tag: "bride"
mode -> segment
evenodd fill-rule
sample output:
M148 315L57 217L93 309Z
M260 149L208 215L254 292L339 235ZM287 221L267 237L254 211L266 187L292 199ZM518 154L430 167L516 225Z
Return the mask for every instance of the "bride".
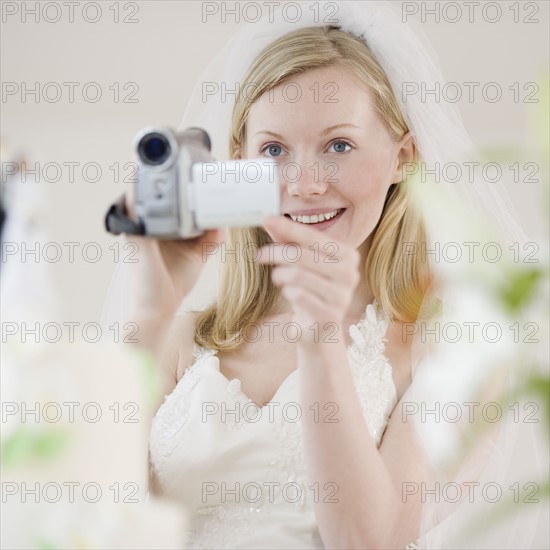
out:
M242 78L229 121L229 157L242 159L264 157L276 160L280 176L282 216L266 218L261 227L212 230L193 240L168 242L139 238L140 259L135 276L134 315L139 320L141 343L158 355L163 385L150 435L151 491L183 503L190 517L187 548L411 548L445 516L437 498L427 514L426 495L440 477L412 422L405 421L421 353L412 338L423 315L444 295L437 271L422 255L404 252L429 241L427 216L414 202L405 177L411 165L459 158L468 148L462 126L444 106L401 100L399 84L434 77L429 55L386 9L369 4L341 2L337 24L257 25L237 43L230 71ZM258 255L240 259L233 253L223 257L217 300L206 309L174 316L180 304L197 282L204 266L205 245L225 241L229 251L252 242ZM223 109L207 105L208 117L219 126ZM126 206L132 215L131 192Z
M249 74L250 81L274 82L273 101L260 88L250 104L239 104L233 117L233 156L239 158L275 157L282 174L292 161L301 167L301 178L282 184L282 217L266 220L264 227L235 230L235 242L254 242L262 252L246 263L227 261L219 300L207 311L181 319L179 350L171 365L173 383L181 383L176 397L168 399L157 416L151 439L151 458L161 480L173 496L199 478L219 486L254 483L264 489L264 483L278 482L278 472L267 475L270 462L284 457L293 465L281 472L283 480L308 477L297 491L314 501L301 508L284 498L270 506L268 493L246 520L255 522L255 537L266 537L264 524L280 531L278 547L309 547L317 523L325 547L403 547L417 536L419 506L403 505L397 488L402 482L422 480L422 464L399 460L413 449L412 427L393 417L380 444L388 418L410 381L409 345L401 341L402 320L415 320L411 290L421 286L422 265L413 270L392 252L405 240L421 238L419 220L405 210L403 192L395 188L402 179L403 163L414 160L415 147L389 85L365 46L343 30L318 28L298 31L267 49ZM238 428L219 430L214 421L224 422L221 414L201 418L201 408L186 407L188 419L174 440L167 444L167 435L182 413L180 400L190 399L195 391L207 402L223 403L230 379L240 380L238 396L246 396L262 407L267 403L284 402L299 403L303 425L304 465L292 459L300 452L297 438L290 455L274 437L263 441L273 430L292 428L284 417L260 425L269 433L258 435L258 422L243 419ZM395 318L388 330L387 361L381 350L367 350L358 360L360 373L354 378L348 364L349 326L357 323L376 296L381 318L385 309ZM223 376L210 378L203 363L192 371L200 379L184 396L179 395L192 384L183 370L192 363L193 339L206 349L218 351L214 367ZM230 509L241 515L251 506L247 501L230 505L220 490L207 501L222 506L224 518ZM309 92L318 83L321 90L337 82L336 102L328 107ZM299 102L286 101L277 73L303 92ZM280 247L269 243L297 243L302 253L296 262ZM183 284L190 284L189 257L175 269ZM335 499L315 498L308 488L316 483L325 498L334 486ZM380 331L371 343L382 343L385 320L377 321L370 329ZM319 404L321 418L333 412L333 422L319 422L313 406ZM212 536L210 524L197 533L198 540ZM234 542L257 548L260 540L251 545L245 533ZM204 461L215 456L220 465L203 469ZM290 336L281 329L291 322L297 333ZM241 526L233 519L227 528L240 532ZM248 326L249 334L239 334L240 326ZM338 166L335 177L327 167ZM262 442L249 440L257 434ZM319 165L319 174L309 168ZM203 459L197 471L197 456ZM380 495L386 495L381 508ZM244 455L249 466L243 468Z

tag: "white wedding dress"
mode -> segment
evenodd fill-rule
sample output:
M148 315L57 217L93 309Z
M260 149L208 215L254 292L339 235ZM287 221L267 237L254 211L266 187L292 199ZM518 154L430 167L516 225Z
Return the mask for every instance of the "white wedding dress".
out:
M184 374L173 391L165 399L153 420L150 436L150 461L163 493L183 504L190 514L191 528L188 534L187 548L216 549L224 548L255 549L297 549L324 548L313 511L314 499L337 499L334 486L322 486L308 482L301 433L300 415L317 413L319 421L329 421L335 408L303 411L298 407L299 395L297 371L293 371L283 382L269 403L260 408L241 391L239 379L228 380L221 372L216 351L195 346L195 362ZM349 329L352 343L348 348L349 363L364 417L371 435L378 446L397 400L391 367L384 353L388 320L375 302L368 306L360 322Z

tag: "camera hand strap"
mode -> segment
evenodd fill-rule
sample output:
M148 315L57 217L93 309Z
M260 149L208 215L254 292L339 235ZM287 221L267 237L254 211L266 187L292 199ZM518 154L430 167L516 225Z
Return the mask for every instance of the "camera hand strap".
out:
M120 199L111 205L105 217L105 226L107 231L115 235L118 235L122 233L138 235L145 235L145 226L141 220L135 221L132 220L128 217L125 205L125 195L122 195Z

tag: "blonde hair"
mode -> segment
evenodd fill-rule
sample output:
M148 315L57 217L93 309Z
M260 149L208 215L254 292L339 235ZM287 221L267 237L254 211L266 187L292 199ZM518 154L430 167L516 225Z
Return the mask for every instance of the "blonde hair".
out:
M246 146L246 123L252 106L264 93L286 81L291 77L308 71L336 65L347 68L366 85L373 97L376 109L394 141L399 142L409 130L386 75L365 43L359 38L334 26L304 28L290 32L268 45L259 55L249 69L241 85L232 113L232 128L229 147L231 158L238 158ZM420 218L410 206L405 185L396 184L390 187L380 219L371 236L372 240L365 266L367 285L390 320L409 322L416 320L430 277L427 264L420 261L418 253L404 262L402 251L404 243L419 243L425 241L425 232ZM228 351L237 348L242 342L247 327L260 323L265 316L272 313L280 295L280 289L271 282L271 267L239 256L235 260L223 263L217 301L196 317L195 343L209 348ZM232 250L257 249L273 241L262 227L231 228L227 247ZM254 84L252 94L249 90L250 83Z

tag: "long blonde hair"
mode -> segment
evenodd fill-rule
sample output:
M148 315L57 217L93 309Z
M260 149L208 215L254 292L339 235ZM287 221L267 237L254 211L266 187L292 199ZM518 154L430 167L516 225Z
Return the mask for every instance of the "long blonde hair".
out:
M353 35L331 25L323 27L309 27L290 32L267 46L259 55L249 69L242 83L233 108L229 151L232 158L238 158L246 146L246 123L252 106L265 92L306 71L337 65L348 69L362 81L373 96L375 107L394 141L398 143L409 130L386 75L365 43ZM255 250L273 241L262 227L231 228L228 249L237 251L237 256L231 255L232 261L222 263L217 301L196 316L195 343L208 348L227 351L235 349L241 344L247 327L259 324L264 317L272 312L278 301L280 289L271 283L271 266L252 261L253 253L246 257L245 250ZM413 255L405 262L401 253L404 243L420 243L425 241L425 231L421 220L410 206L405 185L391 185L380 219L371 236L372 240L365 266L366 281L373 295L391 320L410 322L415 321L430 278L428 265L419 259L420 255ZM252 93L250 84L254 84Z

